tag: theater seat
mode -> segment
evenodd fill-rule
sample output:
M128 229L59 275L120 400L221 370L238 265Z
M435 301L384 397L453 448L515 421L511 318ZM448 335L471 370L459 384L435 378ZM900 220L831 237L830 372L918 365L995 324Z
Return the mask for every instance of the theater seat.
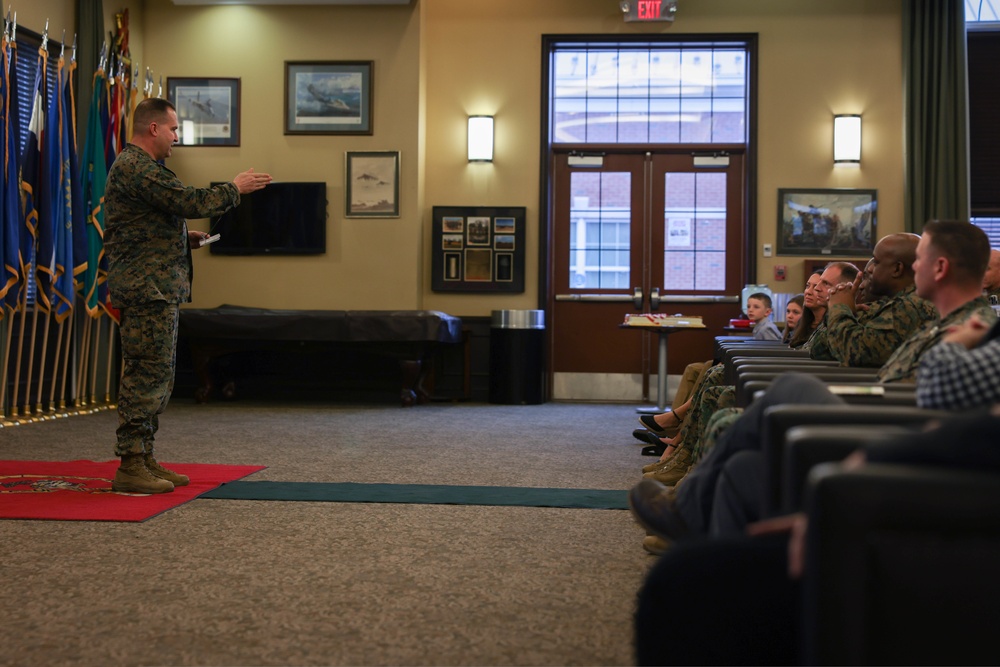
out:
M810 525L803 582L804 659L806 664L860 665L867 664L996 664L999 653L996 636L997 611L1000 595L1000 474L913 466L871 464L851 473L834 464L824 464L813 469L806 501Z
M947 416L947 412L924 410L911 406L856 406L777 405L764 410L761 427L761 441L765 464L764 483L765 493L762 509L765 517L801 509L799 500L807 473L815 463L839 460L868 440L849 441L845 434L841 434L842 445L836 445L837 434L822 441L823 452L808 452L809 442L793 443L798 450L788 455L786 448L791 430L798 427L800 438L804 427L817 427L805 435L816 434L818 429L832 426L843 427L849 425L869 431L871 440L879 438L878 429L885 426L918 428L930 420Z

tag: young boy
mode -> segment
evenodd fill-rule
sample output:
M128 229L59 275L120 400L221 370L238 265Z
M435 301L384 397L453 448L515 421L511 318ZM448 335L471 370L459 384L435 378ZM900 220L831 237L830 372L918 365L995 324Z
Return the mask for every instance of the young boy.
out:
M747 316L754 323L753 332L753 340L781 340L781 333L775 324L771 321L770 316L772 312L772 302L770 297L766 294L758 292L750 295L747 299Z

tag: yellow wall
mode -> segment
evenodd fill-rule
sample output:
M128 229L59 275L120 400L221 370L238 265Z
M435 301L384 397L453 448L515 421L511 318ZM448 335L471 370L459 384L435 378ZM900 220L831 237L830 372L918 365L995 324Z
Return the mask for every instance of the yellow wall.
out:
M417 203L419 48L419 15L410 7L270 7L256 6L176 7L168 0L147 0L144 18L147 58L172 77L239 77L241 81L242 126L240 147L177 147L167 164L188 184L200 185L231 178L248 167L267 172L280 181L310 180L328 183L329 213L326 255L289 257L227 257L195 252L195 306L209 307L225 303L266 307L352 309L406 309L419 307L421 218ZM284 62L298 60L374 60L373 136L284 136ZM401 217L397 219L348 219L344 217L344 151L399 150L401 155ZM206 229L209 221L201 220L191 226Z
M106 15L130 7L133 55L141 68L152 67L155 76L241 78L242 144L237 148L178 147L168 164L185 182L199 186L230 177L251 165L282 180L325 180L329 186L328 254L316 257L222 257L196 252L194 306L209 307L223 303L290 308L431 308L466 316L487 315L492 309L537 307L539 167L540 49L542 34L747 32L760 34L758 125L758 282L769 282L776 291L798 291L804 278L799 258L761 258L761 243L775 242L776 190L782 187L877 187L880 197L880 235L902 230L903 188L901 38L901 0L682 0L674 24L624 24L613 0L417 0L405 7L294 6L175 6L168 0L105 1ZM430 289L430 218L433 205L509 205L528 207L527 290L523 295L434 294ZM286 60L374 60L374 136L284 136L283 131L284 64ZM401 154L401 216L397 219L345 219L344 214L344 152L351 150L399 150ZM831 156L832 114L864 113L864 155L861 169L834 169ZM469 164L465 158L465 117L479 112L496 115L496 156L493 164ZM54 36L73 18L73 0L33 0L18 9L19 22L39 32L47 15ZM788 265L789 279L784 284L770 280L775 263ZM206 229L205 220L192 222L192 227Z
M445 311L471 315L487 314L491 308L536 308L541 34L596 34L758 32L760 49L758 120L758 282L769 282L775 291L799 291L804 281L801 258L789 257L762 258L761 243L775 243L778 187L862 187L880 190L880 234L903 230L901 7L899 0L767 0L681 0L674 24L624 24L612 0L505 0L501 2L469 2L465 0L425 0L427 17L424 36L427 46L427 204L523 205L528 207L528 293L520 297L479 297L425 293L425 304ZM834 169L832 162L832 114L864 113L864 156L862 169ZM469 164L464 159L464 117L475 112L496 114L496 153L493 165ZM775 263L789 267L785 283L770 281ZM425 252L429 258L430 230L425 231Z

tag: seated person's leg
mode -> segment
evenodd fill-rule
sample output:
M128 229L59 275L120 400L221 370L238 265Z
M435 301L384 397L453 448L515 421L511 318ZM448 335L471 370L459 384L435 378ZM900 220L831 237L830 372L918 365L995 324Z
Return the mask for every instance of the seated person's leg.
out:
M735 537L745 534L746 526L761 519L764 476L764 454L759 451L744 451L736 454L725 464L716 487L709 524L709 534L714 537Z
M693 457L695 464L711 451L720 436L738 420L743 412L743 408L727 407L717 411L708 422L705 434L693 449Z
M687 365L682 376L681 381L672 403L674 410L685 403L692 394L695 387L706 372L712 365L711 361L697 362Z
M717 482L724 466L732 456L741 451L757 451L761 450L760 435L764 411L770 406L784 404L823 405L844 405L843 400L829 392L823 382L811 376L798 373L788 373L779 377L772 383L763 396L752 403L734 424L719 436L714 447L685 476L673 495L655 495L649 480L644 480L645 488L633 488L633 514L654 517L671 510L687 528L685 534L706 534ZM676 539L677 535L665 534L667 538ZM655 530L656 526L649 525L650 530Z
M684 444L692 449L692 458L695 462L701 457L699 445L703 439L713 415L720 409L735 406L735 389L728 385L708 386L702 393L700 404L690 411L691 418L686 427Z

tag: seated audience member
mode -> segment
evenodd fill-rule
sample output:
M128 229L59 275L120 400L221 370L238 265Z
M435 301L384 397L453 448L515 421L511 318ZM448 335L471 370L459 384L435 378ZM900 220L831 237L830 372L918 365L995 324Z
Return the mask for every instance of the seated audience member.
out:
M869 259L861 273L861 281L855 294L855 302L860 310L867 310L867 306L871 303L878 300L872 298L868 288L874 263L874 258Z
M796 328L790 337L789 346L796 349L801 348L809 339L813 332L821 323L826 311L826 299L815 292L819 285L822 270L815 270L806 280L803 293L804 298L803 307L803 313Z
M947 335L973 337L961 324L975 315L986 325L996 321L996 315L981 292L982 277L989 255L988 239L982 230L966 222L932 221L926 225L917 247L914 269L917 296L931 300L940 315L940 320L930 322L903 342L879 371L879 381L885 383L914 381L920 358ZM823 383L810 376L789 373L777 378L761 399L755 400L731 427L721 434L713 448L685 477L674 493L654 479L645 479L630 491L630 504L637 519L648 529L670 540L690 534L703 534L709 529L717 485L730 458L743 451L761 451L760 432L764 410L771 406L786 403L813 404L839 404L843 401L829 392ZM743 477L733 480L733 485L744 489L758 485L763 474L763 462L743 472ZM760 494L744 496L759 500Z
M772 309L772 300L767 294L759 292L750 295L747 299L747 314L753 325L752 340L781 340L781 333L771 319Z
M921 359L917 374L917 404L921 407L933 409L960 410L973 408L1000 401L1000 320L989 326L977 315L973 315L965 323L951 327L938 345L929 350Z
M634 627L637 665L665 665L804 664L805 656L800 654L802 608L799 582L804 568L808 523L803 515L791 515L750 526L750 534L711 540L696 540L675 544L654 566L639 592ZM848 469L860 468L868 462L893 463L1000 472L1000 448L996 448L995 435L1000 429L1000 408L989 411L981 410L946 421L933 430L906 435L848 458L842 465ZM988 663L996 653L987 640L954 647L946 641L947 651L953 651L958 664ZM983 625L977 619L952 619L952 626Z
M871 274L866 286L867 298L878 299L877 304L862 312L857 307L855 294L860 278L853 283L841 283L833 288L828 304L826 318L826 343L833 357L844 366L877 368L885 363L900 344L928 322L938 317L932 303L916 295L912 266L920 237L914 234L894 234L885 237L876 244L871 262Z
M817 360L836 360L829 346L828 340L827 319L829 312L829 298L834 288L841 283L853 283L861 272L852 264L848 262L831 262L825 268L820 277L820 282L816 293L822 297L826 310L822 321L817 327L806 343L801 349L808 350L812 359Z
M996 305L1000 299L1000 251L996 250L991 250L990 258L986 272L984 275L982 287L985 296L990 299L991 303Z
M792 297L786 305L785 314L785 326L782 335L782 342L788 344L796 327L802 316L804 308L803 304L804 300L804 295L800 293Z

